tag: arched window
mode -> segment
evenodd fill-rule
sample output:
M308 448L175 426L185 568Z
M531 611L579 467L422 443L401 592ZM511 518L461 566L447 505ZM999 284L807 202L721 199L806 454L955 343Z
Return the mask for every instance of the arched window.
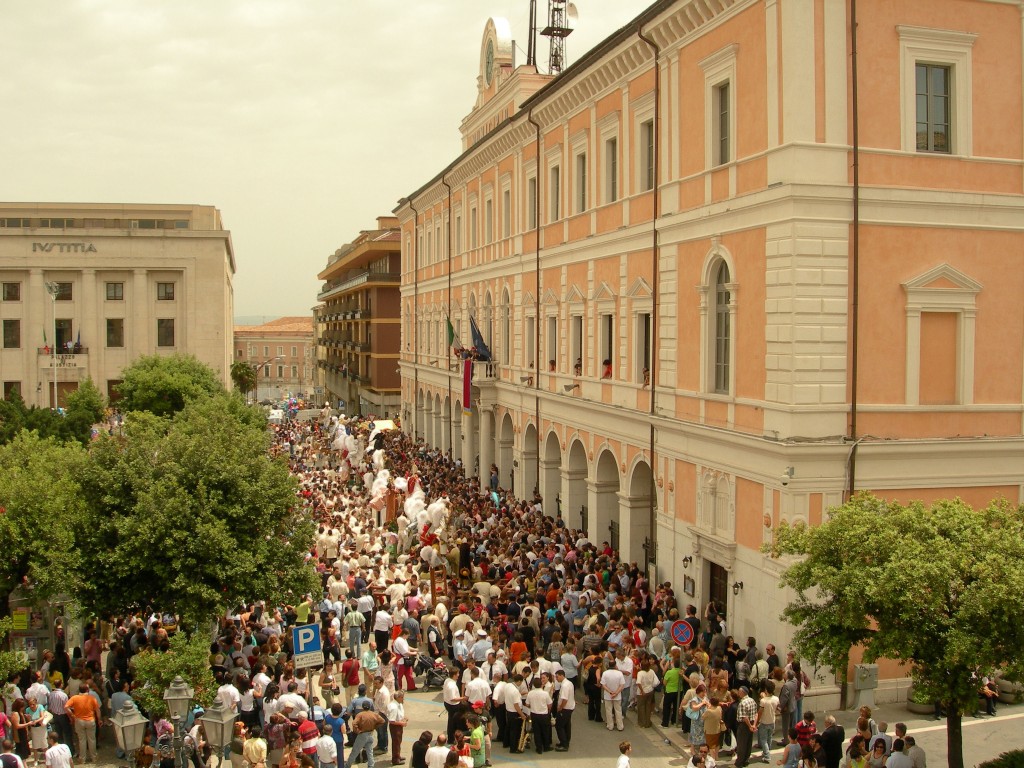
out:
M732 326L730 314L731 299L729 286L730 280L728 265L722 260L715 273L714 296L714 313L713 392L725 394L730 393L730 359Z

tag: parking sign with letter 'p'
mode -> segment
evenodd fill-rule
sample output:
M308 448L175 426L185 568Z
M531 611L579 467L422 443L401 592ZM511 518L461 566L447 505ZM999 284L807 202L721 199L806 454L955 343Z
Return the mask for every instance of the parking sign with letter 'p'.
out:
M293 655L300 655L310 653L318 653L322 651L320 628L320 624L307 624L293 627L292 631L293 637Z

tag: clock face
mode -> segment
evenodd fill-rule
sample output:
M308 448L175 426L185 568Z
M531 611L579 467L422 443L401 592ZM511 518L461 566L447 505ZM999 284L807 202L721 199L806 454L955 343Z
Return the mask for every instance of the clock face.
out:
M493 40L488 40L485 57L485 81L488 86L491 84L493 76L494 60L494 45Z

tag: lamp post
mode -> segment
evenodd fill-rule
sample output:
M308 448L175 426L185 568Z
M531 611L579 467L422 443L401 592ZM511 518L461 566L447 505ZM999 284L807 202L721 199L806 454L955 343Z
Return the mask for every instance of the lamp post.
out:
M56 359L57 338L56 329L56 313L55 304L59 289L58 283L51 281L47 281L44 286L51 298L52 314L52 333L51 360L53 375L53 409L56 410L58 406L57 372Z
M274 361L283 359L283 356L279 355L268 359L260 363L254 367L255 375L254 398L254 404L259 401L258 394L258 380L263 367L269 363Z
M176 676L165 692L163 698L167 705L174 729L173 738L173 749L175 764L175 768L182 768L185 764L183 753L184 740L183 723L190 709L194 691L180 676Z
M149 721L141 715L134 702L129 700L124 703L123 707L114 714L111 719L114 728L117 745L127 756L131 756L132 764L136 764L135 755L137 750L141 747Z
M218 755L219 763L223 764L224 748L232 741L236 714L223 708L221 701L217 700L198 718L205 728L207 742L211 746L213 753Z

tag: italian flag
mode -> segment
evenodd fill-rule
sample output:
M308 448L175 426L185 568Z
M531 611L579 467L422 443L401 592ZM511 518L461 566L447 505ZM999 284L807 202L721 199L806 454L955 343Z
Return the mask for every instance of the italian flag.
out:
M463 347L459 338L456 333L454 328L449 318L446 318L448 338L448 342L450 349L457 352L462 350Z

